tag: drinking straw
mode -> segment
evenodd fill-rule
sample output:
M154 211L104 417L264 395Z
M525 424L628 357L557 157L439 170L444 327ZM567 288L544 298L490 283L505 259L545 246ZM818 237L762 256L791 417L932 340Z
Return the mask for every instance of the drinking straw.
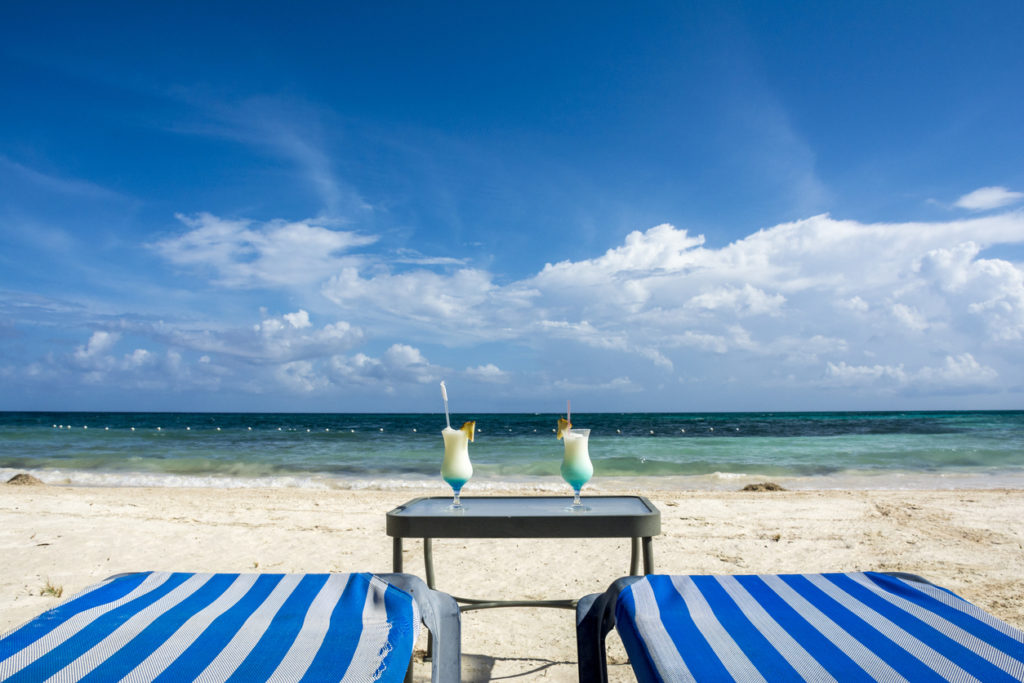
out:
M448 429L451 429L449 413L448 402L448 398L445 383L443 380L440 383L442 397L444 402L445 409L446 425Z
M566 421L570 423L571 426L571 400L567 400L567 412Z

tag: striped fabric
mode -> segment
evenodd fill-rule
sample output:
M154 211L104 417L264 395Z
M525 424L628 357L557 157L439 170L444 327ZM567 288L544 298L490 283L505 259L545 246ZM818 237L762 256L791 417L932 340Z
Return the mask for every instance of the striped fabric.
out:
M348 682L401 681L408 667L419 626L419 615L411 595L370 574L205 574L153 572L120 576L96 585L0 639L0 682L138 681L343 681Z
M1024 632L997 619L946 590L911 577L872 573L834 573L830 574L720 576L646 576L622 590L615 607L615 623L639 681L813 681L1024 681Z

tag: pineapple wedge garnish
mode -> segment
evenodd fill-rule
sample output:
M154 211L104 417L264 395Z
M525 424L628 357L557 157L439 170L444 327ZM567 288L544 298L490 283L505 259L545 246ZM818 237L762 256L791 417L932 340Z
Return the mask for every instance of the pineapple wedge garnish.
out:
M556 435L556 439L562 439L565 433L572 428L572 424L564 418L559 417L558 422L558 427Z
M462 426L460 430L466 434L470 442L474 442L475 428L475 421L467 421Z

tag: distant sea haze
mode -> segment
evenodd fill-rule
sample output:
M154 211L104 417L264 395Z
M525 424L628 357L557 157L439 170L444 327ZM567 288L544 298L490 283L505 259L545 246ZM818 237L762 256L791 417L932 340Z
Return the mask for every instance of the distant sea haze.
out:
M624 486L641 489L737 489L748 483L770 480L791 489L898 488L1024 488L1024 411L966 411L962 412L696 413L572 414L574 427L591 429L589 449L596 474L583 493ZM0 478L27 471L49 484L128 486L287 487L334 488L410 488L435 496L449 493L439 474L444 414L281 414L0 412ZM477 423L476 441L469 446L475 474L462 493L467 496L521 486L547 492L568 490L558 473L564 446L555 437L558 414L452 414L453 427L473 418Z

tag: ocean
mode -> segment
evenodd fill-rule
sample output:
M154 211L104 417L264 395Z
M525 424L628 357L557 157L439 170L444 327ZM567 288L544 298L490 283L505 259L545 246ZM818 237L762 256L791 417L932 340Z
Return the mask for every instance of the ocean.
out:
M596 472L584 493L624 487L641 490L690 489L737 489L748 483L772 481L791 489L1009 488L1024 488L1024 411L969 411L961 412L683 413L572 414L574 427L591 429L589 451ZM444 414L281 414L0 412L0 477L4 481L23 471L56 485L356 488L409 488L440 496L448 491L440 476ZM475 474L463 491L465 496L522 486L546 492L567 490L559 475L563 444L555 439L556 414L452 415L453 427L475 418L478 432L469 449Z

